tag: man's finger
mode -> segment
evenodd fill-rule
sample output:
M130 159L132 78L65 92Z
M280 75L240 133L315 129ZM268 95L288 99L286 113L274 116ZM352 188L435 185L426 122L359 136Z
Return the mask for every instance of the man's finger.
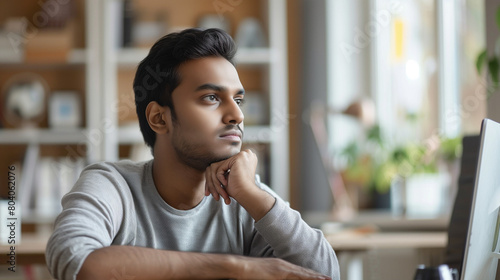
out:
M221 184L225 187L229 184L228 183L226 176L228 176L229 172L229 170L219 169L216 174L217 178Z
M215 190L218 194L220 196L222 196L226 204L229 204L230 202L229 196L226 191L224 187L220 181L215 173L212 173L212 183Z
M221 183L220 186L218 189L219 194L222 196L226 204L229 205L230 203L230 198L225 189L223 185Z

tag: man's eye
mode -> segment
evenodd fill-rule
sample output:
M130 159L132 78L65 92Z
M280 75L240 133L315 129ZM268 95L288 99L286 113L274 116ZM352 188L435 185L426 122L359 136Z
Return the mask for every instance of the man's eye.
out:
M241 98L237 99L235 99L235 103L236 102L238 106L241 106L245 104L245 100Z
M207 95L209 96L205 96L203 99L210 102L214 102L218 101L218 100L217 96L213 95Z

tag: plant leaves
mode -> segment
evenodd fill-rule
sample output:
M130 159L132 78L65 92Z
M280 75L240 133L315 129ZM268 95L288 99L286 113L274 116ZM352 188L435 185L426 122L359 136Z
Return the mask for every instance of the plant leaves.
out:
M478 56L476 62L476 67L479 74L481 74L481 72L483 68L483 66L487 58L487 51L485 48Z
M489 72L491 79L492 79L494 88L498 88L499 82L499 68L500 68L498 59L497 57L493 57L489 60L488 65Z
M495 20L496 18L496 23L498 28L500 29L500 6L498 9L497 7L496 15Z

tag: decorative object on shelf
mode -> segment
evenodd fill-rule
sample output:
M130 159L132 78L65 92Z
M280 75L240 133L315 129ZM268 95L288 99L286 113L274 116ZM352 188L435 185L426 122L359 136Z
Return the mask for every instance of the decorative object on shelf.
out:
M33 26L36 36L30 36L25 45L25 60L28 62L44 62L49 63L60 62L62 63L67 62L68 55L74 44L74 37L76 33L76 23L74 19L75 13L74 0L66 1L45 1L40 4L40 10L34 15L38 15L37 19L37 23ZM27 31L33 32L32 29Z
M41 18L45 18L39 22L38 27L54 29L55 28L62 28L66 27L68 22L74 17L75 13L75 9L74 0L67 0L63 1L47 1L41 2L40 8L41 8L38 12Z
M58 128L71 129L78 128L81 124L82 117L81 116L81 102L79 97L77 93L73 91L56 91L51 94L49 101L49 126L52 128Z
M133 47L145 47L149 48L160 38L167 34L168 27L166 23L165 17L162 13L158 13L150 18L143 19L139 18L133 22L132 31L132 43ZM139 16L141 15L139 12Z
M243 20L242 21L239 26L236 33L235 40L239 48L263 48L267 46L267 41L261 24L258 19L250 17Z
M230 25L229 21L226 17L217 15L215 14L208 14L210 15L206 15L202 16L198 22L198 27L202 29L215 28L217 28L223 30L227 33L230 33Z
M265 96L259 92L250 92L245 92L245 99L244 97L245 102L241 109L242 109L245 119L244 121L245 125L263 125L269 123L268 108Z
M47 83L41 76L33 73L23 72L12 77L5 83L1 93L3 118L6 124L15 127L31 127L36 126L43 120L46 107L46 97L49 90Z
M25 61L32 63L56 63L54 62L65 63L68 61L68 56L73 47L74 41L74 37L76 33L76 23L73 21L68 21L64 27L55 29L49 28L39 29L36 35L26 41L25 48Z
M429 219L436 218L446 213L446 202L448 198L446 189L448 180L447 174L443 173L432 172L430 173L417 173L407 177L397 176L392 180L390 191L391 212L394 217L419 218L425 218Z
M352 103L345 109L341 111L330 108L328 113L333 115L337 114L341 114L343 115L352 117L360 122L363 126L368 127L373 127L375 124L376 115L375 117L375 106L372 100L367 98L363 98Z

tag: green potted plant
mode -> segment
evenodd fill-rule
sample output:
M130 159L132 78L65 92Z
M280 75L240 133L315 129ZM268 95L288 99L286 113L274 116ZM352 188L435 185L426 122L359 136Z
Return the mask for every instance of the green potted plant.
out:
M495 46L495 50L491 57L488 53L486 48L478 54L476 61L476 67L479 74L483 74L482 73L483 68L486 68L487 72L487 77L489 77L492 83L492 87L488 87L488 93L487 91L488 96L493 92L499 88L500 84L500 38L497 38ZM500 31L500 7L498 7L496 11L495 17L495 21L498 28Z

